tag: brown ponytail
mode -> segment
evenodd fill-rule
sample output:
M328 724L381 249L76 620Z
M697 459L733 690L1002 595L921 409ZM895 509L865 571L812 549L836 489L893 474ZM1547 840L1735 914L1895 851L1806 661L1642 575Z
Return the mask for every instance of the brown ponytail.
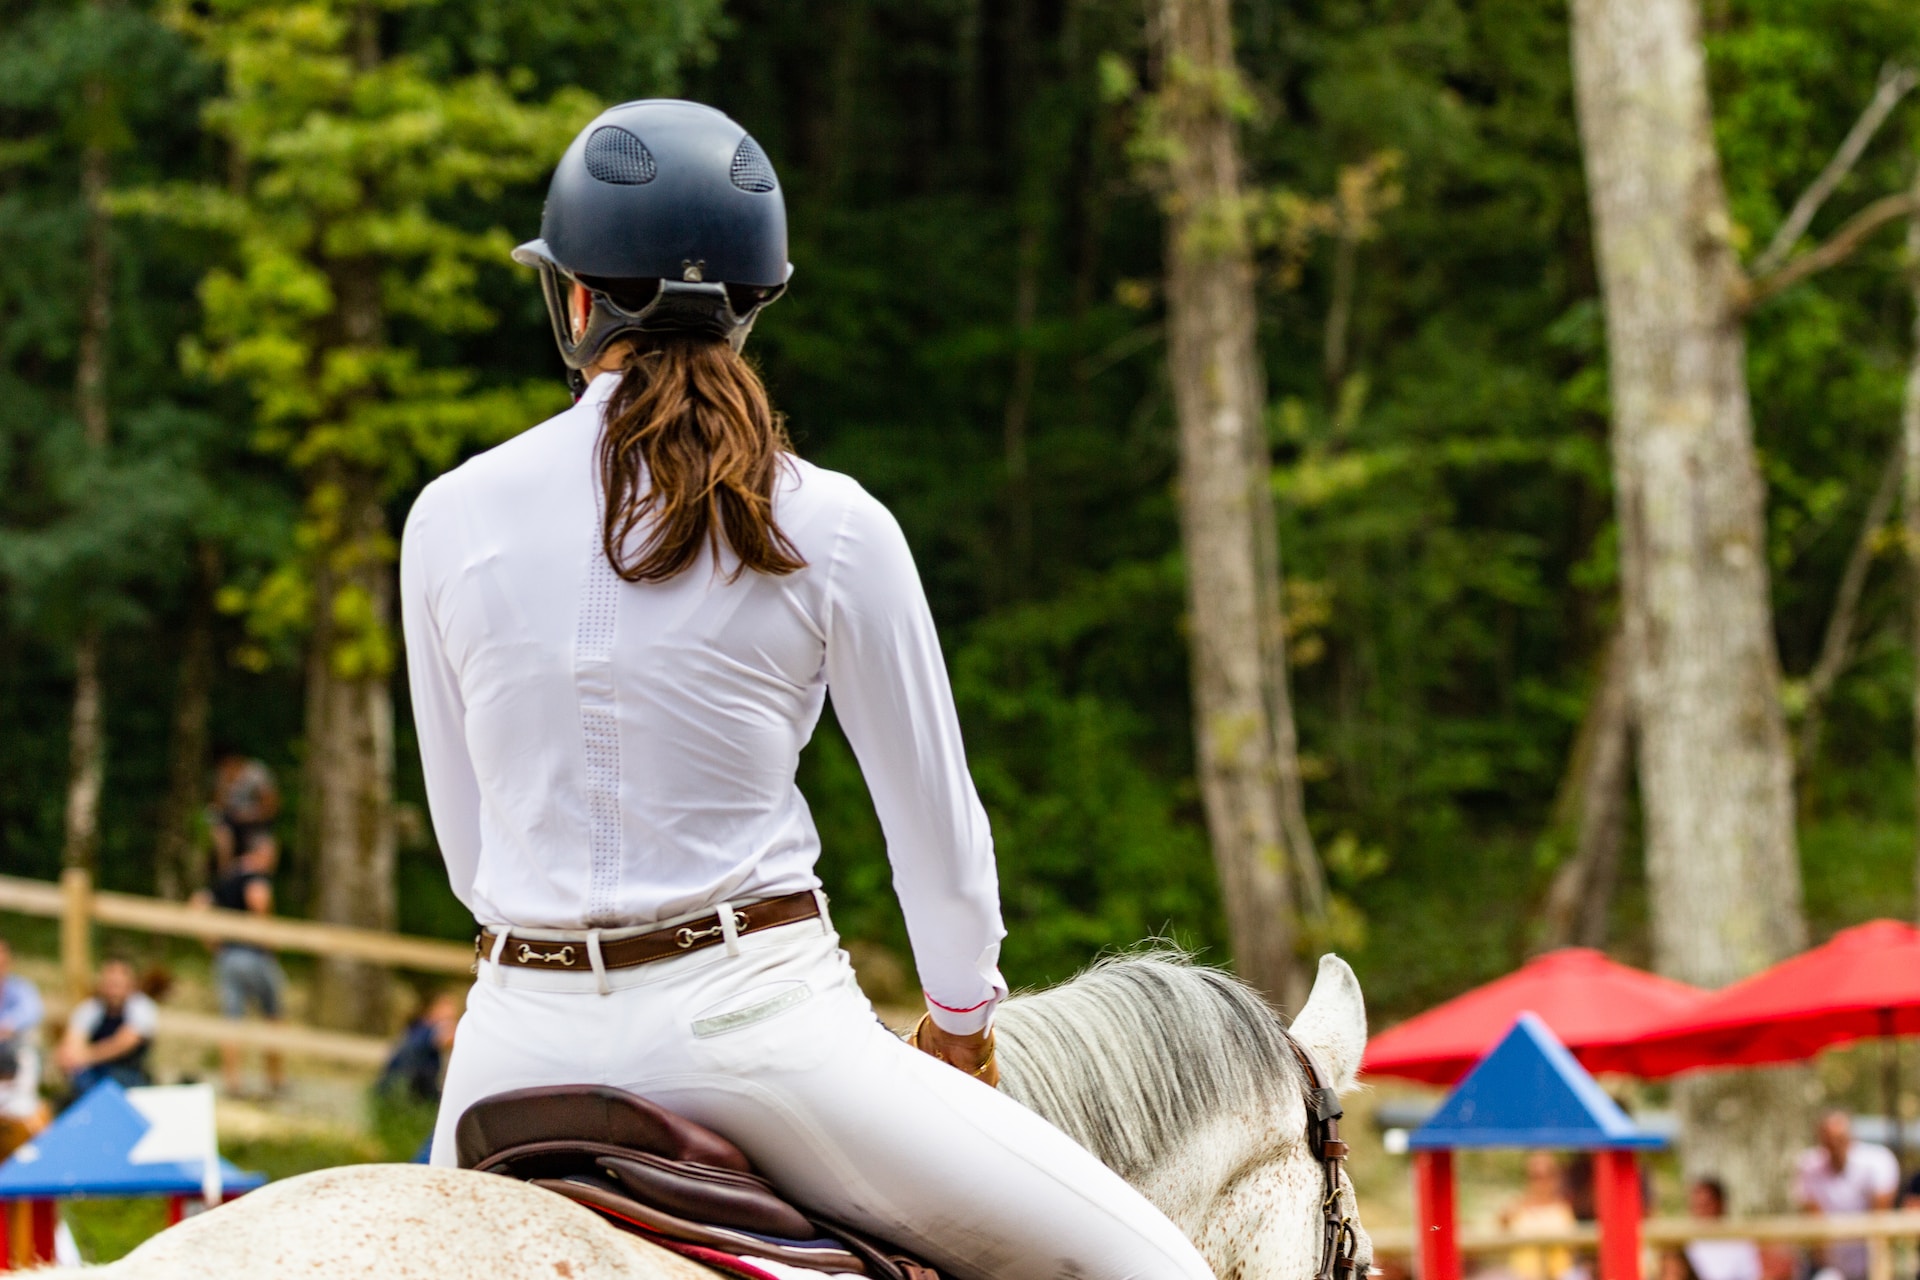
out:
M675 337L651 341L632 355L610 401L599 451L599 467L606 500L602 546L615 571L628 582L666 582L690 566L706 545L718 553L722 536L742 562L740 568L778 576L792 573L807 564L773 518L772 499L783 453L791 451L786 433L755 370L725 340ZM652 526L637 550L626 547L635 530L650 519Z

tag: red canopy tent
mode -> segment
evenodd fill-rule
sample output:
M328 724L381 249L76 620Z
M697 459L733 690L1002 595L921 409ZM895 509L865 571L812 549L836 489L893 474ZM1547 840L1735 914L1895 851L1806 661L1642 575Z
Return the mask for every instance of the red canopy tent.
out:
M1646 1029L1640 1038L1612 1052L1618 1069L1649 1077L1660 1077L1696 1068L1741 1066L1806 1059L1830 1046L1857 1039L1920 1034L1920 928L1894 920L1879 920L1844 930L1828 942L1718 992L1697 1005Z
M1570 948L1544 954L1514 972L1418 1015L1373 1038L1365 1054L1364 1071L1443 1085L1457 1083L1509 1030L1522 1012L1536 1013L1582 1065L1593 1071L1620 1070L1614 1055L1619 1048L1655 1026L1668 1025L1707 998L1705 991L1617 963L1594 949Z

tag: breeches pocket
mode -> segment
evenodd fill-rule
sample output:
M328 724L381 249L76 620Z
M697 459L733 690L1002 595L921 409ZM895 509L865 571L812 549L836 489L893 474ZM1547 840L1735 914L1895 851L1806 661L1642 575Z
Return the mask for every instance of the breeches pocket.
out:
M814 998L814 992L805 979L788 978L761 983L733 993L700 1009L692 1016L690 1030L697 1039L708 1039L722 1036L767 1022L801 1006Z

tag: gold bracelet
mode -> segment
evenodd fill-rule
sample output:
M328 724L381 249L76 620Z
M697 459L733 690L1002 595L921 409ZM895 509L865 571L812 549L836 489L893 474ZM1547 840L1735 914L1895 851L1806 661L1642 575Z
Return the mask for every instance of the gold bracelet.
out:
M984 1078L985 1074L995 1066L997 1054L997 1037L990 1028L986 1034L985 1046L986 1052L981 1064L977 1069L968 1073L974 1078ZM924 1052L921 1045L921 1035L924 1028L931 1020L931 1011L921 1014L908 1038L908 1042L913 1048ZM930 1055L945 1063L946 1059L937 1055Z

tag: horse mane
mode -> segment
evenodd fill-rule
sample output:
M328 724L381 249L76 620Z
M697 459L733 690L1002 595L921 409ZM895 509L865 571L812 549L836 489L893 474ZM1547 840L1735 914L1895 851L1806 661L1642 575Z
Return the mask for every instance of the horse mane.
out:
M1002 1090L1070 1135L1123 1177L1133 1180L1148 1173L1183 1142L1210 1131L1222 1121L1244 1122L1299 1103L1305 1079L1279 1018L1254 989L1223 970L1195 964L1189 954L1166 946L1105 958L1064 985L1009 999L996 1014Z

